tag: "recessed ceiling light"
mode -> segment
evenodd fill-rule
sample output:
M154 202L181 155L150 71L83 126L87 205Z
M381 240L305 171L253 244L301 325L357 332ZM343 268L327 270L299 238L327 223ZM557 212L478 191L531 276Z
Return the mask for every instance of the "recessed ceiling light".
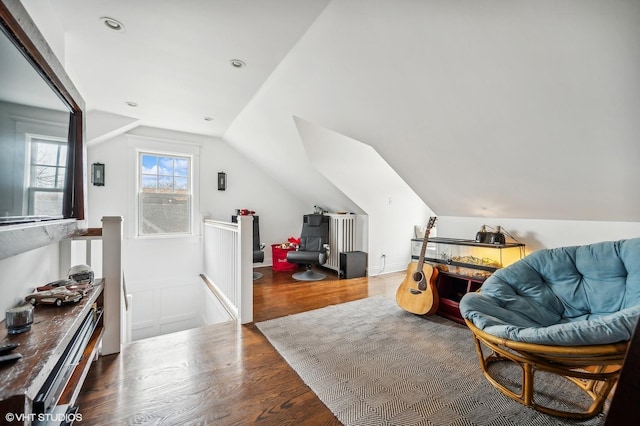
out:
M232 59L230 62L233 67L238 68L242 68L246 65L245 62L239 59Z
M135 102L131 101L127 101L126 104L127 105L131 107L135 107L134 108L138 106L139 105Z
M208 121L213 121L214 119L213 117L207 116L203 118L205 119L203 120Z
M104 24L106 27L112 30L117 31L124 31L125 29L124 25L122 23L115 19L110 17L101 17L100 19Z

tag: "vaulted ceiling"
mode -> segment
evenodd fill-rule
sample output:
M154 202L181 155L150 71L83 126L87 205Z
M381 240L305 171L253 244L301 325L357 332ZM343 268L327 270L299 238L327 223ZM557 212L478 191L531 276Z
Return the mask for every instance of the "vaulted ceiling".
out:
M161 1L153 0L109 0L49 0L65 33L65 65L71 77L85 98L88 110L99 110L140 119L143 125L221 137L228 127L323 9L327 2L314 0L214 0ZM102 22L106 16L123 24L123 30L114 31ZM246 67L236 68L230 64L233 59L245 61ZM134 102L139 106L132 108L126 102ZM212 117L213 121L205 121L204 117Z
M65 32L65 62L70 75L86 99L88 109L135 118L143 125L221 137L295 193L314 204L320 199L337 208L356 211L359 205L313 166L318 163L329 164L333 157L345 162L336 140L359 141L376 151L436 214L446 216L474 216L579 220L640 221L640 169L636 165L640 157L640 2L583 0L552 1L502 0L331 0L125 1L49 0ZM309 146L322 143L321 132L300 132L300 123L332 135L330 151ZM108 15L124 23L125 32L109 31L99 19ZM239 70L230 65L230 59L242 59L247 65ZM138 108L126 106L127 101L137 102ZM362 160L355 156L349 160L355 165Z

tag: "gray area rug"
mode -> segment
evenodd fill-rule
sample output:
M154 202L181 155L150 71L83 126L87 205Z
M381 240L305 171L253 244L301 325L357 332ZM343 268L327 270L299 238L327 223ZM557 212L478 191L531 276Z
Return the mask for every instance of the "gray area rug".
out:
M466 327L437 316L420 317L401 310L393 300L378 296L258 323L256 325L294 370L344 425L564 425L600 425L604 423L604 414L585 421L566 420L541 414L506 397L490 385L481 373L471 334ZM552 400L557 406L571 405L578 393L562 379L540 374L536 376L536 387L544 391L535 398ZM519 376L519 371L506 367L500 374Z

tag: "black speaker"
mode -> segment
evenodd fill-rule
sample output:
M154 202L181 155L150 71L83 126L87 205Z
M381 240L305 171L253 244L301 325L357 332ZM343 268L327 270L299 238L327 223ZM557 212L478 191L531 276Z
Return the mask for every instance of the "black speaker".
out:
M339 274L340 278L357 278L366 276L367 258L367 253L359 251L354 251L350 252L343 252L339 254Z

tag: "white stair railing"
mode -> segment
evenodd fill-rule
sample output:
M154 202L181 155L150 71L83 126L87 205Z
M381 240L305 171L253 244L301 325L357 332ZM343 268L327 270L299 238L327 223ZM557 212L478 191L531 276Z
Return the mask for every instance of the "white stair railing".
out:
M132 327L132 295L127 293L122 262L122 217L116 217L102 217L103 228L91 228L86 233L74 236L70 239L61 242L60 271L67 271L71 265L83 262L91 267L96 277L103 277L105 282L104 297L106 302L104 315L105 331L102 341L102 355L120 352L120 345L131 341ZM84 256L77 255L82 253L84 248Z
M123 317L122 305L125 295L123 287L122 249L123 227L123 218L118 216L110 217L104 216L102 220L103 229L102 238L102 260L103 276L105 281L104 296L104 320L105 328L102 343L102 354L106 355L120 352L123 336Z
M203 257L204 271L202 277L216 296L233 317L243 324L253 322L253 297L252 258L253 216L238 216L238 223L232 223L210 220L204 220Z

